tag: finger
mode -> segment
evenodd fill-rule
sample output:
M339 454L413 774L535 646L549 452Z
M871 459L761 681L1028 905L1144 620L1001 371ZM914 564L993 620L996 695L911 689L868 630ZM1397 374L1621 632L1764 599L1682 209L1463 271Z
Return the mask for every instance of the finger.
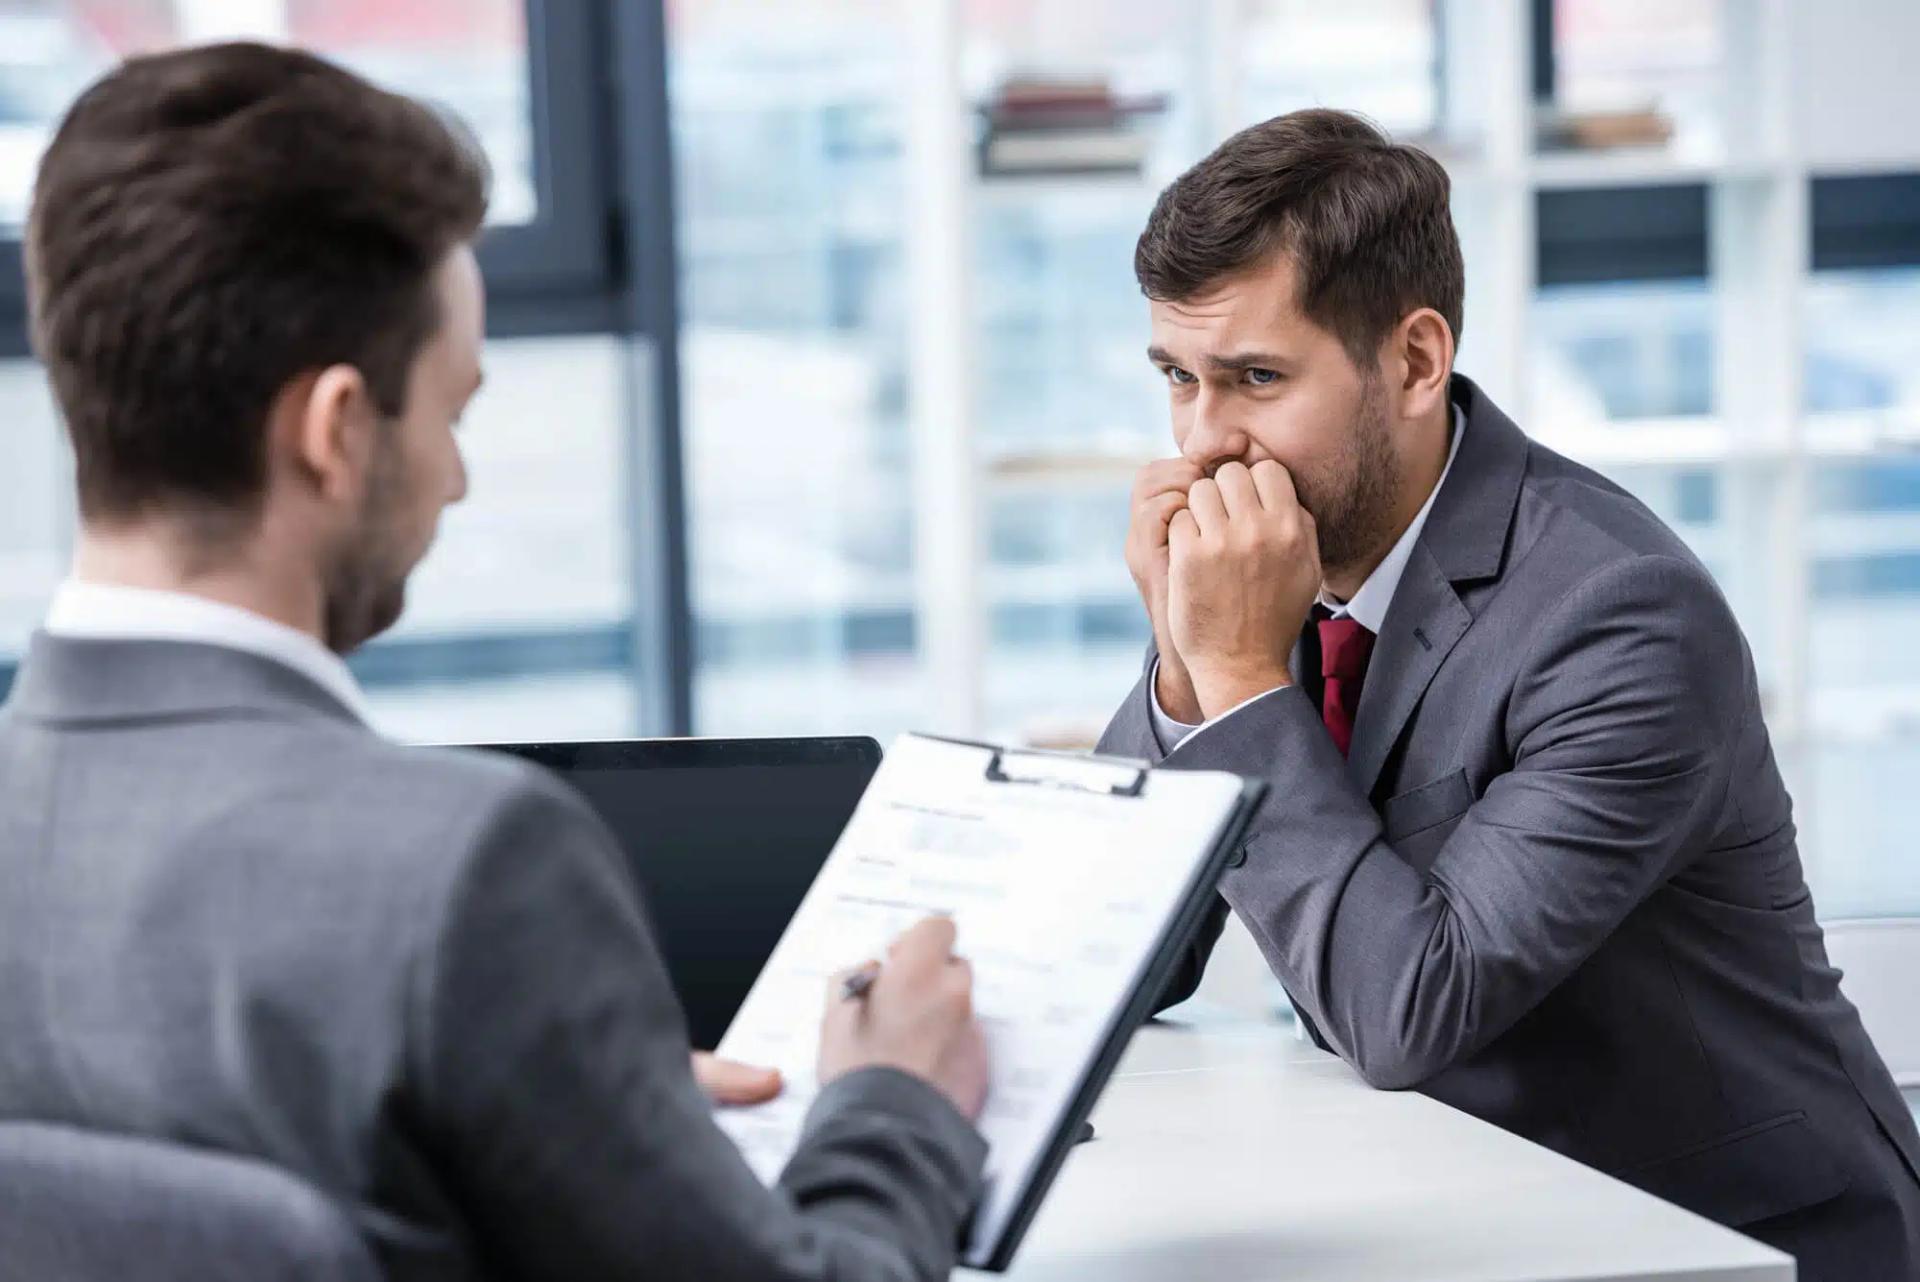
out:
M777 1070L720 1058L705 1052L694 1052L692 1059L694 1076L701 1089L714 1104L735 1107L763 1103L777 1096L782 1088L782 1080Z
M1185 556L1186 551L1200 536L1199 527L1190 509L1183 509L1174 516L1169 525L1169 541L1170 555L1177 557Z
M975 979L972 965L964 959L956 958L948 963L943 975L950 998L956 1002L962 1017L971 1017Z
M905 932L895 941L890 950L895 966L906 971L926 971L935 969L951 957L958 930L950 917L931 916L924 919Z
M1263 508L1272 513L1280 513L1300 506L1291 474L1285 466L1273 460L1263 460L1251 470L1250 476Z
M1259 514L1263 506L1261 498L1255 487L1251 473L1245 464L1236 461L1225 464L1216 472L1214 480L1229 518L1233 520L1246 520Z
M1204 536L1224 531L1229 521L1227 510L1220 494L1218 482L1208 479L1203 479L1195 484L1189 492L1187 510L1193 513L1199 532Z
M1199 466L1182 457L1156 460L1145 465L1137 475L1134 494L1136 504L1163 493L1174 492L1184 493L1205 474Z
M1154 546L1165 546L1167 541L1167 527L1175 515L1189 504L1185 492L1176 492L1161 495L1149 501L1139 509L1137 526Z

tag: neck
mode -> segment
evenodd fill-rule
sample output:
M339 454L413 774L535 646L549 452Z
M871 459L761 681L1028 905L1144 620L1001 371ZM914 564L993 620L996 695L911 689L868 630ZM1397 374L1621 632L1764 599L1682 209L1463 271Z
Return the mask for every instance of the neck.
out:
M83 526L73 560L72 575L81 582L188 594L245 610L324 641L322 594L311 570L275 553L265 541L257 538L211 541L204 532L189 531L179 522L155 517L124 523L87 522Z
M1351 565L1323 568L1323 588L1339 601L1350 601L1407 531L1440 482L1450 452L1453 427L1451 402L1444 399L1436 411L1419 421L1411 435L1415 443L1407 458L1389 519L1383 523L1381 535L1365 556Z

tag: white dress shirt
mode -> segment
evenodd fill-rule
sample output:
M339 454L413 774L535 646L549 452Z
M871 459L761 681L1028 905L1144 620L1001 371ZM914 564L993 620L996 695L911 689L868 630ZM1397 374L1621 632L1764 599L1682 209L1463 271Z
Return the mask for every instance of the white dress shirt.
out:
M1383 626L1393 598L1436 499L1455 461L1465 429L1465 415L1458 405L1454 405L1451 447L1441 477L1408 528L1348 602L1339 602L1322 587L1319 604L1331 611L1334 618L1351 617L1376 636ZM1214 725L1277 691L1265 691L1198 726L1180 721L1167 714L1157 698L1157 659L1149 683L1152 730L1163 752L1171 751L1192 735Z
M86 582L69 578L58 589L45 619L44 630L54 636L75 639L114 640L158 640L207 644L245 652L282 664L321 686L363 721L368 720L364 696L344 661L312 636L244 609L183 593Z

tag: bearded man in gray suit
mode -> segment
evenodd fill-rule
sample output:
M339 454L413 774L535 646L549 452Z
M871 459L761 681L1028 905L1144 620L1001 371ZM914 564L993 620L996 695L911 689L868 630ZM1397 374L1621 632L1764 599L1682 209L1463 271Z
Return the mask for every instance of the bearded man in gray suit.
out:
M135 59L87 90L58 129L40 170L26 241L35 334L75 450L82 529L74 569L20 670L0 730L0 1116L152 1138L258 1159L294 1173L347 1211L388 1278L928 1279L946 1276L981 1177L985 1051L950 923L926 922L903 938L863 1001L830 1001L806 1138L774 1189L763 1187L717 1127L690 1063L684 1022L620 851L581 800L527 766L475 754L402 748L369 730L343 654L396 621L409 575L467 481L453 427L480 382L483 295L472 247L486 208L486 171L474 148L432 113L307 54L243 43ZM767 1074L705 1062L700 1073L715 1096L746 1101L778 1089Z
M1191 992L1230 907L1249 930L1313 1036L1380 1088L1414 1088L1793 1253L1809 1282L1920 1277L1920 1137L1828 960L1796 849L1790 802L1772 758L1750 653L1720 591L1689 549L1621 488L1529 440L1474 383L1453 373L1464 280L1444 169L1349 114L1314 109L1239 133L1163 192L1137 245L1136 273L1151 305L1153 361L1167 378L1177 458L1147 465L1136 484L1127 558L1151 619L1153 651L1100 747L1176 767L1231 770L1272 781L1268 800L1221 885L1223 899L1169 1001Z

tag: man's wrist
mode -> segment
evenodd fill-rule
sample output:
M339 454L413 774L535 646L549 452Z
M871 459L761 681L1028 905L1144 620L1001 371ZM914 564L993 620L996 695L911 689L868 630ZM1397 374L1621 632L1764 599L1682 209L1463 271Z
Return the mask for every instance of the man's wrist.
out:
M1154 682L1154 696L1161 711L1174 721L1184 725L1197 725L1204 719L1200 703L1190 676L1185 667L1168 649L1161 647Z
M1294 684L1289 669L1283 664L1234 669L1189 669L1189 675L1202 720L1209 721L1257 697Z

